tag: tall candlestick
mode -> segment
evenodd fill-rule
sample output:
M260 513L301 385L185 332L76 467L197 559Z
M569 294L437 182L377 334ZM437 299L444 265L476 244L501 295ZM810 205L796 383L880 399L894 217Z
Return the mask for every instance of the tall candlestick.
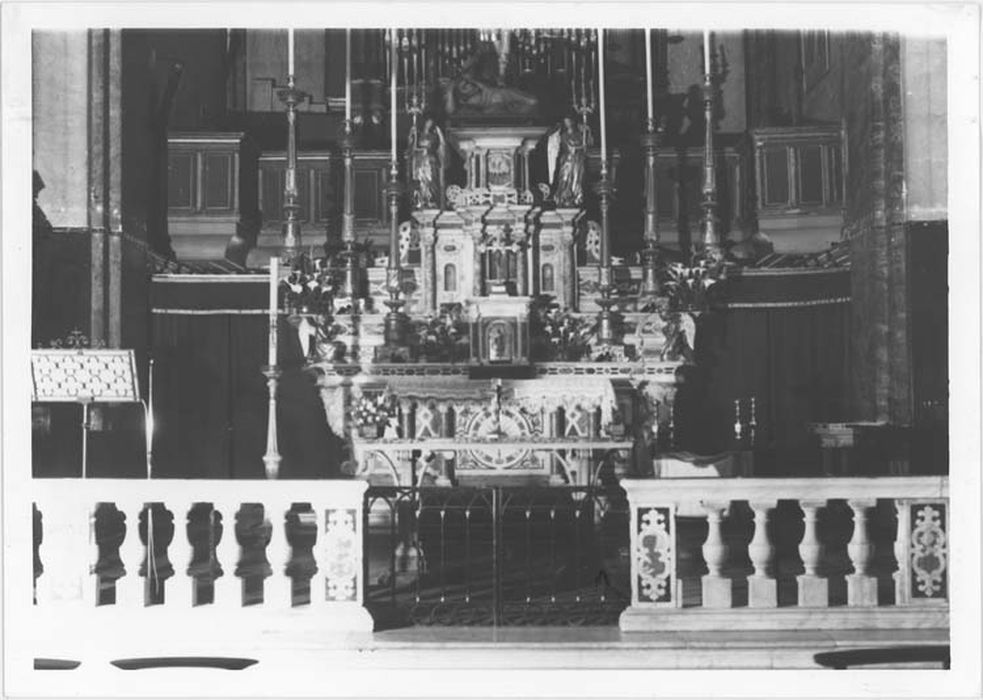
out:
M647 87L647 117L650 125L654 120L653 97L652 55L651 34L651 29L646 29L646 65Z
M295 44L294 29L288 29L288 70L287 72L288 76L293 76L295 72Z
M345 95L345 121L351 121L352 103L352 97L351 86L352 82L351 69L351 30L349 27L346 31L346 72Z
M270 258L269 310L269 332L268 363L271 367L277 365L278 321L278 295L279 273L279 258L275 255Z
M705 29L703 33L704 74L709 74L711 71L711 55L710 32Z
M390 56L391 71L390 94L391 130L391 162L395 165L397 158L397 74L398 66L397 51L398 41L396 28L391 30Z
M600 129L601 155L601 169L606 172L607 168L606 127L605 98L605 76L604 59L605 50L604 29L598 29L598 75L599 97Z

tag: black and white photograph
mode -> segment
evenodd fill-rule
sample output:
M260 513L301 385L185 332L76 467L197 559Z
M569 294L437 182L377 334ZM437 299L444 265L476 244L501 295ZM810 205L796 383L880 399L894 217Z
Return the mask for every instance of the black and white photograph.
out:
M2 4L3 150L2 309L3 697L760 697L765 696L980 697L980 9L977 4L352 3L112 3L12 1Z

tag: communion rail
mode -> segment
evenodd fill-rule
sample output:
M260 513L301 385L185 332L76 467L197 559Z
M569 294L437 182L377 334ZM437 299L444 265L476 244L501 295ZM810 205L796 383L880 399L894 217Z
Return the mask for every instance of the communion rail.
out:
M597 570L617 571L625 534L629 535L630 604L619 617L622 631L785 630L907 630L903 644L924 642L919 635L945 636L949 623L948 480L944 477L895 477L887 478L622 480L628 507L600 508L604 500L575 489L534 499L529 491L429 489L423 494L397 489L369 491L363 481L32 480L33 522L34 592L19 585L21 606L7 606L17 637L8 642L25 669L37 658L65 663L165 657L240 657L248 659L303 650L319 655L328 644L372 645L373 620L364 606L366 587L378 603L392 604L393 578L377 579L384 572L394 575L397 592L436 624L448 624L426 595L417 600L418 583L438 582L425 591L446 599L450 590L474 597L478 583L496 615L506 610L496 602L517 603L522 617L536 617L573 591L576 610L584 611L577 576L585 575L592 595L609 607L617 603L618 575L598 586ZM429 579L413 577L410 567L393 568L414 541L422 547ZM448 540L447 519L463 515L471 508L473 541ZM441 577L451 559L438 548L444 543L465 549L460 581ZM370 567L372 528L381 533L382 570ZM26 561L31 542L21 542L11 552ZM548 579L530 579L528 573L549 564ZM492 574L479 580L485 565Z
M32 637L22 651L27 656L46 659L107 661L137 657L254 656L277 646L295 648L328 632L372 631L372 619L362 605L362 506L365 481L270 481L67 479L33 480L34 600L28 624Z
M622 480L630 508L631 566L631 605L620 617L621 630L833 630L914 629L938 632L949 628L948 477L889 477L885 478L680 479ZM702 537L692 537L694 528L707 531Z

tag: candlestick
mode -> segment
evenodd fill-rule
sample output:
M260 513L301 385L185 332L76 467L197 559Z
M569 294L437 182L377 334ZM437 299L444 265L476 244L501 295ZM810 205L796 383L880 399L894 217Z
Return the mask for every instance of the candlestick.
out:
M653 94L652 57L651 34L651 29L646 29L646 65L647 87L647 117L649 125L654 123Z
M606 129L605 99L605 79L604 56L605 52L604 29L598 29L598 74L599 96L600 128L601 152L601 167L603 172L606 172L607 168Z
M351 30L349 27L346 31L346 71L345 94L345 120L350 122L352 110L352 97L351 86L352 82L351 69Z
M397 53L397 42L398 42L396 29L391 29L390 55L391 73L390 90L391 134L391 162L395 165L397 158L397 68L398 64Z
M703 32L703 38L704 74L709 74L711 71L711 62L710 39L710 31L705 29Z
M278 323L278 295L279 273L279 259L275 255L270 258L269 310L269 333L268 356L268 365L273 366L277 365Z
M294 29L288 29L288 70L287 72L288 76L293 76L295 72L295 44Z

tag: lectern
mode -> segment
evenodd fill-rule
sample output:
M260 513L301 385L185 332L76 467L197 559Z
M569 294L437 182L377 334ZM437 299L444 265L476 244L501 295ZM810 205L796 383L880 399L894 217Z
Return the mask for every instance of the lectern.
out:
M37 349L32 351L31 363L32 371L32 400L36 402L69 402L81 404L82 410L82 478L87 476L87 443L89 428L89 408L92 403L110 403L133 402L142 403L138 391L135 356L132 349ZM151 449L149 443L147 447L148 455Z

